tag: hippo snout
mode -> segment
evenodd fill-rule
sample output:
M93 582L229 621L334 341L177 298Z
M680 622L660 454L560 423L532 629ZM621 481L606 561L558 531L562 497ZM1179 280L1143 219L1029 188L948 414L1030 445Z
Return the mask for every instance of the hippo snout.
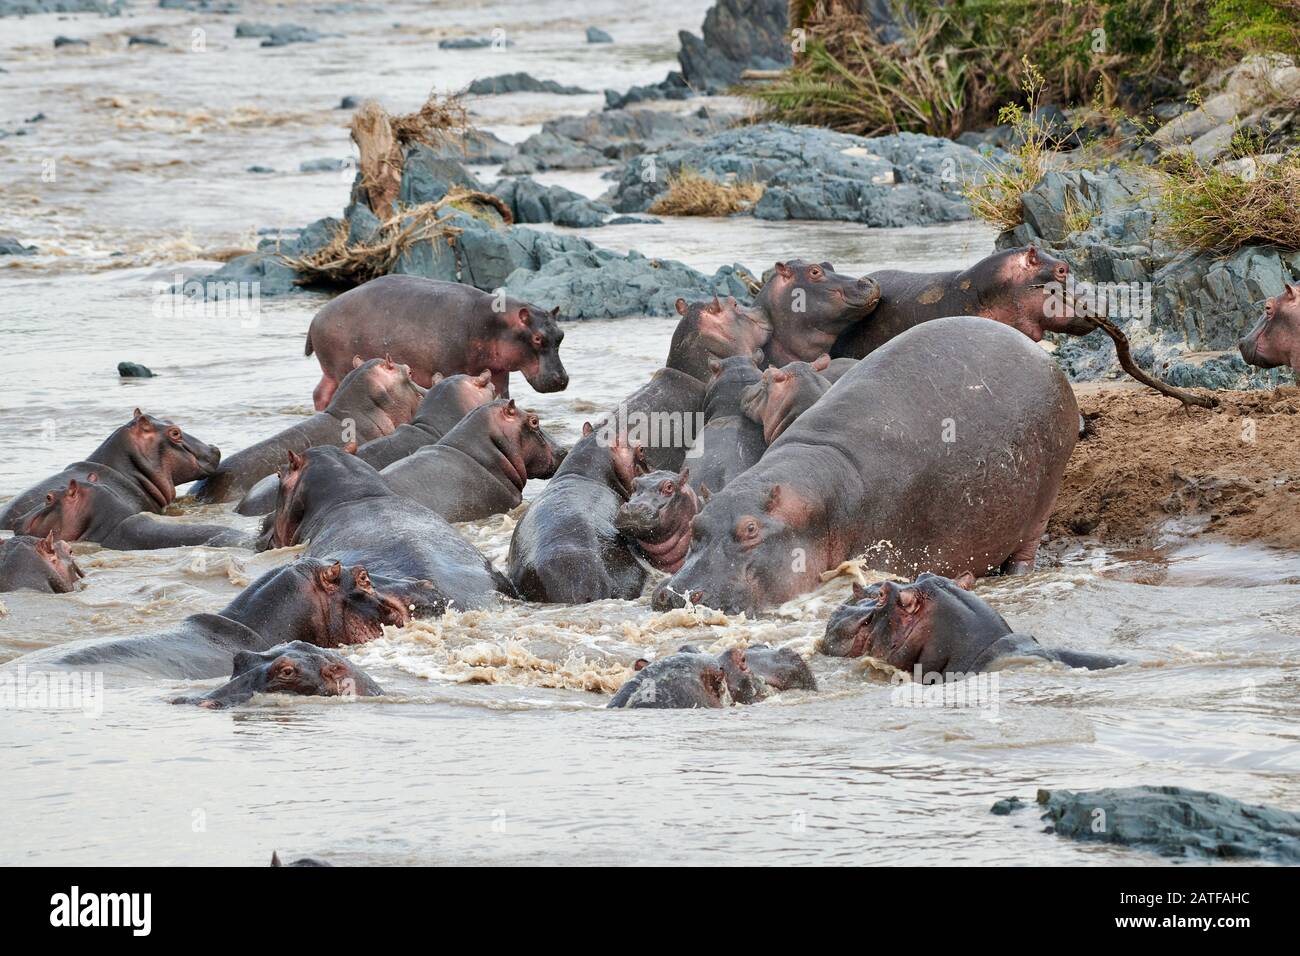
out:
M645 504L629 502L623 505L617 511L614 522L616 529L622 533L634 537L643 537L653 532L657 525L657 514L651 506Z

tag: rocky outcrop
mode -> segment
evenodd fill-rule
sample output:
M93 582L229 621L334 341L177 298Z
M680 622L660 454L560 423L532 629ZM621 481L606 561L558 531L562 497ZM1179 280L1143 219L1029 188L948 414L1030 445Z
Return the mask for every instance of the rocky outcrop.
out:
M1049 832L1078 841L1107 843L1151 851L1167 857L1192 860L1255 859L1286 863L1300 862L1300 814L1263 805L1251 805L1223 795L1174 786L1139 786L1078 792L1040 790L1036 798ZM1010 813L1023 805L1018 800L995 803L993 813Z
M1237 340L1258 321L1265 300L1284 291L1284 284L1300 276L1300 253L1260 246L1246 247L1226 256L1177 248L1162 238L1156 222L1162 181L1157 175L1126 169L1050 172L1022 200L1025 223L998 238L999 249L1034 243L1069 261L1076 281L1104 287L1113 320L1129 337L1137 363L1177 385L1233 388L1270 387L1290 375L1284 371L1251 369L1234 352ZM1120 376L1111 342L1099 331L1083 339L1059 338L1056 357L1075 381ZM1223 356L1187 356L1191 352L1229 351Z
M643 102L665 100L683 100L696 95L679 72L671 71L664 80L656 84L631 87L624 93L608 89L604 91L607 110L621 110Z
M21 256L34 255L38 251L36 247L25 245L16 238L11 236L0 236L0 256Z
M517 72L485 78L476 79L468 86L467 93L477 95L494 95L524 92L563 95L576 95L587 94L592 92L581 87L564 85L552 80L540 80L525 72Z
M126 0L0 0L0 17L23 16L50 13L98 13L105 16L119 16L127 7Z
M272 24L241 21L235 28L235 38L262 38L261 47L278 47L296 43L306 43L315 42L328 36L339 36L339 34L324 34L297 24L289 23Z
M756 182L767 187L751 213L758 218L773 220L798 219L854 221L881 228L966 220L972 215L960 192L967 177L977 177L984 165L979 152L948 140L908 132L869 139L813 127L761 124L722 131L702 142L676 146L634 159L625 165L615 192L614 205L619 212L644 212L668 186L668 177L686 168L723 182Z
M792 64L792 53L787 27L787 0L719 0L707 13L702 28L703 39L687 31L679 32L680 50L678 56L686 82L698 90L713 93L721 92L738 81L745 69L781 69Z
M559 186L544 186L527 177L503 180L489 190L501 198L510 209L516 223L554 222L559 225L577 227L599 227L614 212L608 205L588 199L580 194Z
M704 138L726 127L734 117L702 110L686 115L648 109L601 110L581 116L561 117L544 123L542 130L519 144L517 156L504 165L502 172L507 175L525 175L548 169L589 169L621 161L633 156Z

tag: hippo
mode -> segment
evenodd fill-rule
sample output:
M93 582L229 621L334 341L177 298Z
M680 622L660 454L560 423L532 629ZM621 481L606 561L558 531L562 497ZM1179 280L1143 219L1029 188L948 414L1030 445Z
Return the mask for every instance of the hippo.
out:
M472 411L440 441L386 467L379 474L394 492L425 506L451 522L469 521L510 511L522 502L522 491L529 478L551 478L564 454L542 428L537 416L518 407L513 399L500 399Z
M773 273L757 294L755 303L772 325L772 335L765 349L768 363L782 366L794 361L811 361L830 351L837 339L845 330L867 318L876 307L881 295L880 285L870 277L855 278L837 273L829 262L815 263L793 260L776 263Z
M768 644L750 645L744 649L744 661L749 671L764 681L768 692L777 693L793 689L816 690L817 684L814 675L802 656L790 648L773 648ZM702 653L695 645L683 645L678 652L691 653Z
M635 599L642 591L648 574L627 540L614 525L618 508L632 495L636 476L649 472L644 447L632 443L625 433L606 434L585 423L582 438L574 445L547 486L531 504L514 529L508 555L509 577L521 598L535 602L581 604L610 598Z
M439 372L434 375L434 384L428 389L410 422L399 426L392 433L360 444L356 456L379 470L443 438L472 411L487 404L497 397L490 370L485 370L476 375L458 374L444 377Z
M177 486L213 474L219 466L221 453L217 447L206 445L171 422L144 414L137 407L129 423L118 428L84 460L70 465L60 473L38 483L9 501L0 514L0 530L17 530L18 523L43 501L49 490L65 488L70 480L84 481L94 471L102 484L113 487L122 499L139 511L160 513L175 500Z
M239 499L261 480L275 473L289 451L301 453L311 447L322 445L342 445L350 441L365 442L393 432L398 426L412 419L426 391L412 380L409 368L385 358L365 360L355 355L350 372L343 379L327 408L296 424L229 457L214 474L196 485L192 494L201 502L221 502Z
M753 611L781 603L819 586L821 573L857 555L870 554L873 567L896 573L1028 573L1032 566L1077 435L1078 412L1072 391L1060 368L1041 349L1013 328L978 317L936 319L909 330L859 363L775 441L758 463L708 500L695 520L692 546L681 569L655 592L655 607L671 606L687 598L727 612Z
M596 423L596 430L610 440L615 433L625 433L632 442L643 447L648 470L680 471L687 453L703 425L703 407L705 387L698 379L678 369L665 367L657 370L645 385L636 390Z
M309 327L304 354L316 354L323 376L313 395L317 411L326 408L356 353L367 359L390 354L395 361L409 365L416 382L430 388L433 374L473 374L490 369L498 397L509 397L509 372L520 371L531 386L539 392L563 391L569 380L558 353L564 334L557 325L558 308L549 313L503 294L483 292L464 284L396 274L377 277L333 299L316 314Z
M971 591L976 578L967 571L955 579L923 572L911 583L884 582L865 588L855 583L852 599L833 611L818 649L829 656L850 657L870 656L905 671L917 671L921 674L968 674L991 670L1013 660L1027 658L1060 662L1077 668L1104 669L1127 663L1123 659L1102 655L1044 648L1032 636L1016 633L994 609Z
M664 471L657 471L634 478L632 495L617 510L614 521L615 529L635 543L637 551L657 570L672 573L679 569L689 547L691 536L691 524L700 507L698 498L689 482L689 469L684 469L680 474Z
M743 414L742 397L748 388L761 381L763 374L759 369L765 357L757 351L750 356L736 356L721 360L710 360L710 381L705 394L703 409L704 425L687 456L696 477L695 484L702 496L719 490L758 461L767 448L760 425L753 422Z
M725 303L716 296L711 302L688 303L682 298L676 299L676 310L682 316L673 334L665 366L684 372L707 384L710 377L710 360L721 360L738 355L748 355L763 348L771 337L772 325L760 309L739 305L734 297L728 297Z
M1287 284L1283 293L1266 301L1263 316L1253 329L1239 341L1238 347L1243 359L1250 365L1266 369L1287 365L1300 380L1300 285Z
M303 641L294 641L275 646L265 651L239 651L235 656L230 681L204 694L182 696L173 700L172 704L192 704L211 709L222 709L245 703L257 694L289 694L303 696L336 696L347 697L380 696L383 692L379 685L364 672L338 653Z
M57 538L51 530L44 538L25 535L17 535L0 542L0 593L25 589L51 593L67 593L73 591L84 574L76 562L67 543Z
M103 483L96 472L87 473L84 483L71 478L66 488L47 492L45 501L22 519L19 526L23 534L39 536L53 534L66 541L95 542L111 550L128 551L200 546L219 547L252 547L252 539L236 530L222 525L181 522L176 518L139 512L121 496L116 486Z
M716 656L700 653L693 648L688 651L681 651L649 663L639 662L636 672L615 694L608 704L608 708L647 708L670 709L720 708L730 705L754 703L766 696L767 686L763 679L749 670L744 648L731 648Z
M270 867L333 867L333 864L316 858L308 857L299 858L288 863L282 862L278 855L278 852L273 851Z
M862 358L906 330L933 319L964 315L983 316L1016 328L1037 343L1049 331L1084 336L1096 327L1075 314L1075 305L1066 287L1070 276L1068 264L1030 246L996 252L965 270L934 273L922 273L888 270L871 274L881 292L879 304L869 318L846 329L829 351L832 356Z
M745 418L762 426L763 441L770 445L801 415L811 407L828 391L832 383L822 375L832 363L829 355L824 354L811 363L793 362L779 368L770 367L763 372L761 381L747 388L742 395L742 405Z
M378 471L354 456L355 445L345 447L317 446L301 456L291 453L289 465L282 470L275 512L268 517L260 547L281 548L307 542L306 555L362 565L385 577L429 581L446 602L461 610L495 607L501 594L515 596L509 582L439 514L390 490ZM434 605L429 610L439 614L446 608Z
M384 626L402 626L410 621L413 607L422 608L439 599L429 582L372 578L363 567L305 558L263 573L219 612L194 614L165 632L131 637L83 640L38 650L0 666L0 670L17 667L32 671L55 669L111 670L128 675L183 679L217 678L229 674L239 652L262 652L286 642L301 641L321 647L335 647L367 642L381 636Z

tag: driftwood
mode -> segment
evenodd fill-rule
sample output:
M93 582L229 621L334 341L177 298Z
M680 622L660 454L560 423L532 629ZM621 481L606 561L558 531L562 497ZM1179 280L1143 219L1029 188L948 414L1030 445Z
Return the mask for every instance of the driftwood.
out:
M1220 404L1218 400L1212 396L1193 393L1170 385L1150 375L1139 367L1132 357L1129 341L1124 333L1107 318L1093 315L1078 317L1104 331L1114 342L1119 363L1122 369L1135 380L1165 395L1176 399L1183 403L1184 407L1195 406L1213 408Z

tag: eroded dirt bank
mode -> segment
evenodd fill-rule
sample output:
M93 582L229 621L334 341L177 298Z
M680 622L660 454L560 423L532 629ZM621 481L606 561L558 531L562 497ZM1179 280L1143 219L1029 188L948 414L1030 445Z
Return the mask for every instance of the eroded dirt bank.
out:
M1080 410L1089 422L1091 434L1075 447L1049 530L1053 536L1088 536L1112 543L1147 541L1173 517L1203 521L1202 533L1300 550L1300 387L1285 387L1272 391L1218 391L1219 408L1185 410L1178 402L1136 387L1077 391Z

